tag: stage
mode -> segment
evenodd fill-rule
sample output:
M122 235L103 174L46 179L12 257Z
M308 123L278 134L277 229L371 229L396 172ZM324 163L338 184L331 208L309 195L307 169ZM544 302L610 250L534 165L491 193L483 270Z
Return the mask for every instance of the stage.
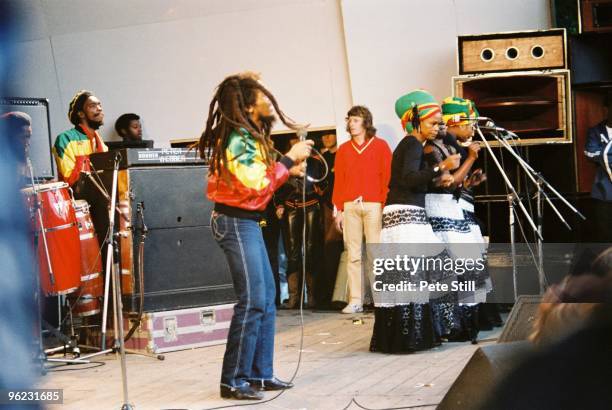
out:
M338 313L316 313L304 311L305 328L302 363L293 388L271 402L251 405L249 409L344 409L354 396L361 406L376 409L417 405L421 409L435 409L478 346L494 343L502 328L479 334L480 345L465 343L446 343L432 350L406 355L391 355L368 352L373 323L373 314L345 315ZM219 394L219 382L224 345L167 353L164 361L136 355L128 355L127 370L130 402L138 409L186 409L201 410L214 407L258 402L221 400ZM58 388L64 390L64 404L59 409L120 409L122 404L121 374L119 362L112 354L95 360L105 364L97 367L93 364L56 368L60 370L92 366L82 370L50 372L40 380L40 388ZM300 342L300 318L296 311L278 311L275 362L276 375L283 380L289 380L296 367ZM277 392L266 392L266 400L274 397ZM354 402L349 408L358 409Z

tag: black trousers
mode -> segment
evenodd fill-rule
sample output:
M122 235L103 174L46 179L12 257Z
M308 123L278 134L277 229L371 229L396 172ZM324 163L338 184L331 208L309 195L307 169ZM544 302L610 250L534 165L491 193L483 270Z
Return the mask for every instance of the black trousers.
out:
M319 203L306 207L305 220L304 217L304 209L286 207L281 229L286 253L288 261L287 272L288 276L292 274L302 272L302 239L304 222L306 225L306 241L305 246L306 268L306 272L316 276L319 264L317 262L320 258L320 245L322 241L320 214L320 208Z

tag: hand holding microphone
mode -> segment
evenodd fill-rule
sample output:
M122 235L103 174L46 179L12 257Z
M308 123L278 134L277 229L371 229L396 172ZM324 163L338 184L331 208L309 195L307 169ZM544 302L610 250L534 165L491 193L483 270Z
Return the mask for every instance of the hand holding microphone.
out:
M293 145L287 153L286 156L288 157L296 163L302 162L310 156L314 143L314 141L310 140L301 140L301 141Z
M479 146L481 145L475 142L473 142L467 147L468 149L468 156L474 159L474 160L478 158L479 152L481 147Z

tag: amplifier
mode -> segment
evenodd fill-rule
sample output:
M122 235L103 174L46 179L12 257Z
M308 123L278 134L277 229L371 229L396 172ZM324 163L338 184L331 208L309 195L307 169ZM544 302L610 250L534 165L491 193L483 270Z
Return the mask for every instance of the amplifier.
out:
M538 70L561 69L567 68L566 33L565 29L554 29L550 30L498 33L458 36L458 68L459 74L469 74L531 70Z
M125 309L133 312L138 310L142 292L144 299L144 311L151 312L190 308L231 303L235 303L235 293L225 256L212 237L209 220L214 206L205 196L208 167L200 164L178 165L142 164L143 157L133 153L152 151L127 149L127 167L118 172L118 187L117 202L119 210L115 217L115 223L121 233L120 241L121 259L121 280ZM89 186L84 190L86 199L92 204L92 213L98 235L104 238L108 227L107 201L103 199L94 187ZM91 161L106 169L98 173L105 188L110 192L112 185L112 172L108 172L108 156L98 155ZM144 238L142 271L144 285L141 289L139 249Z
M119 156L119 169L125 169L129 167L156 166L162 166L172 164L205 164L205 160L201 160L194 149L180 148L123 148L101 153L94 153L90 155L90 162L96 170L114 170L115 159Z

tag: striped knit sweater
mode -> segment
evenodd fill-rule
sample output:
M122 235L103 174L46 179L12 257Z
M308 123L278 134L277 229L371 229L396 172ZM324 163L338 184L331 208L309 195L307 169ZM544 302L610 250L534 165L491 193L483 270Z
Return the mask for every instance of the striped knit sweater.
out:
M105 152L109 150L100 137L97 132L93 132L90 138L81 127L77 127L67 130L58 135L53 147L53 152L59 174L60 179L72 186L78 179L81 171L89 171L90 169L88 158L91 153L96 152ZM94 151L92 142L94 141L97 149Z

